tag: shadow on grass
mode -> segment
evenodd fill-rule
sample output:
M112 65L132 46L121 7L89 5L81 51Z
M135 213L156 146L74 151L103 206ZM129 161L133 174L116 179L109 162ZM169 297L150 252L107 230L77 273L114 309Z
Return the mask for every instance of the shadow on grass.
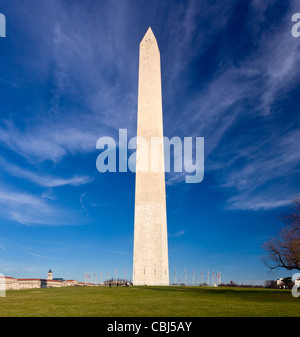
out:
M185 292L196 293L210 293L223 295L226 294L235 294L239 293L246 294L252 294L273 293L271 294L278 293L283 293L287 291L277 289L255 288L230 287L207 287L183 286L141 286L133 288L139 289L138 288L146 290L165 292L182 292L187 293Z

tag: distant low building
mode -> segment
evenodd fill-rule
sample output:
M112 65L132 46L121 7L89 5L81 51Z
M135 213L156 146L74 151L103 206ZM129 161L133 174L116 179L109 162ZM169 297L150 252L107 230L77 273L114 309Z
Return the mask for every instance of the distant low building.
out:
M5 277L1 277L1 281L2 285L4 282L5 288L6 290L17 289L19 289L19 287L17 279L16 279L12 277L11 277L3 276Z
M7 276L0 276L0 280L6 290L26 289L43 288L65 287L76 286L98 286L98 284L90 283L79 282L76 280L65 280L62 278L53 278L53 274L50 268L47 275L47 279L31 278L21 278L19 279Z
M64 286L77 286L81 284L76 280L67 280L65 281L64 282Z
M276 280L277 285L279 286L283 284L284 283L284 279L282 278L278 278L280 279Z
M300 284L300 281L298 280L294 281L293 282L292 277L288 276L289 277L281 278L280 278L274 281L276 284L278 288L287 289L291 289L294 284Z

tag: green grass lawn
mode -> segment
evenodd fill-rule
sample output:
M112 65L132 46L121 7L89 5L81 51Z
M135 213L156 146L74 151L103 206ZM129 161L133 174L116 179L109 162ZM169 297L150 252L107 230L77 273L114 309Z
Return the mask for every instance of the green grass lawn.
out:
M279 290L248 288L235 288L183 287L171 287L79 287L12 290L6 292L6 297L0 298L0 317L13 316L20 316L43 317L49 316L68 317L91 316L105 317L152 317L196 317L237 316L243 317L248 316L258 316L262 317L275 316L300 316L300 298L294 298L289 290Z

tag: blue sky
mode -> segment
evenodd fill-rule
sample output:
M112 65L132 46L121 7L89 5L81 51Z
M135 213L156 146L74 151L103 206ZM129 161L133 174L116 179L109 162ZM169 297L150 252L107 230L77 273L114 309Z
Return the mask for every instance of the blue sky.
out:
M174 281L174 269L177 268L177 279L184 277L184 267L190 281L193 268L200 281L201 268L206 279L207 270L221 272L222 280L256 284L291 273L281 272L269 274L261 260L263 243L283 226L277 218L299 194L300 133L299 122L300 85L299 72L300 39L292 36L292 15L300 11L300 3L296 1L166 1L108 1L34 0L28 1L2 0L0 10L6 17L6 38L0 38L0 224L0 273L15 277L46 277L48 269L52 269L55 277L83 280L85 272L102 272L104 278L107 272L121 276L132 274L135 178L133 172L100 174L95 167L99 152L96 148L97 138L104 136L117 137L119 128L127 128L129 137L136 136L139 44L150 25L156 37L161 54L164 125L165 137L205 137L205 178L200 184L185 184L185 174L166 173L166 181L170 279Z

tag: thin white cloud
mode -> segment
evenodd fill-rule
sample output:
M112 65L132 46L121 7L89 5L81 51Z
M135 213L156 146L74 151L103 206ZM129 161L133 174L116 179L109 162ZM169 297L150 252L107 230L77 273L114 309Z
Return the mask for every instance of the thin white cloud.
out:
M265 210L269 210L278 208L289 205L293 202L293 198L286 198L286 196L281 196L280 194L270 195L269 191L265 193L258 193L254 195L246 193L241 193L235 196L228 199L226 209L233 210L249 210L254 211Z
M38 258L49 259L51 258L48 256L41 255L33 252L27 251L24 252L27 254Z
M67 185L76 186L86 184L92 181L92 178L88 176L77 176L70 178L64 178L56 177L44 174L39 174L25 169L8 162L3 158L0 157L0 161L2 169L4 169L11 175L19 178L26 179L38 185L45 187L55 187Z
M243 158L247 162L241 167L234 168L234 161L232 161L223 175L223 180L226 182L221 186L225 188L233 189L235 195L229 198L226 208L231 209L253 210L270 209L285 206L292 203L293 200L300 192L298 188L292 184L287 186L283 185L282 182L286 177L291 177L299 172L300 152L297 139L300 139L300 130L294 130L281 136L278 134L272 138L270 136L268 143L263 142L255 147L244 148L235 159ZM267 146L268 153L264 153Z
M253 210L270 209L287 205L299 191L290 183L280 184L280 180L296 173L300 162L300 149L298 145L300 137L299 131L292 130L283 134L274 127L273 132L269 130L260 136L259 140L250 132L243 137L228 142L226 151L221 152L224 147L220 146L224 135L231 131L241 117L268 119L276 118L274 104L278 98L297 85L299 76L299 46L291 35L290 10L283 19L281 25L274 30L266 31L255 42L256 48L239 63L228 63L220 64L203 90L196 95L190 95L187 103L177 119L167 119L167 128L173 134L180 134L184 136L205 136L205 171L214 170L219 173L221 187L231 187L226 209L249 209ZM261 17L272 1L266 2L262 5L255 0L249 10L249 24L252 20L256 26L252 27L254 33L260 29L257 17ZM181 53L183 44L185 50L192 50L197 47L198 53L205 49L205 43L209 40L203 39L203 44L183 38L178 45L180 49L173 47L176 61L176 53ZM184 181L185 174L167 174L167 184L170 185ZM167 84L174 88L174 95L184 87L182 80L177 86L175 80ZM178 65L170 68L179 74L182 68ZM226 16L222 15L223 21L218 28L223 29L222 25L226 27ZM243 163L233 167L241 158ZM245 148L245 141L248 136L249 141ZM182 62L184 68L189 60ZM291 127L292 121L286 121L290 124L287 129ZM294 2L291 6L291 13L294 6Z
M123 4L107 6L107 21L116 17L118 23L107 26L101 22L94 26L86 26L87 18L80 6L76 7L71 17L61 1L38 7L38 12L45 7L50 10L49 19L44 26L38 18L35 24L44 28L40 31L27 27L26 34L39 34L35 41L40 41L35 58L44 62L31 61L27 66L32 74L41 76L41 82L47 81L49 64L53 65L54 87L50 110L40 118L37 125L18 129L13 121L7 122L0 129L0 142L11 150L30 160L58 162L70 154L94 151L97 137L111 135L114 129L125 127L134 128L136 121L136 109L138 50L129 50L126 37L129 14L130 10ZM238 156L229 160L220 154L218 163L209 161L210 155L216 151L224 136L235 124L238 117L242 114L249 116L268 115L278 92L283 89L287 90L297 80L298 58L298 44L290 35L290 18L286 17L286 22L275 31L266 31L256 43L257 48L238 64L232 63L221 63L206 84L205 89L198 93L186 96L186 105L184 111L175 112L176 118L166 110L165 116L165 128L170 134L175 133L184 136L205 136L205 170L211 170L217 167L224 167L240 157ZM185 95L186 76L181 77L195 56L206 50L212 38L226 27L234 3L230 1L222 5L222 16L215 15L220 5L201 6L200 12L198 0L189 2L186 6L181 5L173 6L170 10L165 29L169 42L162 54L168 62L169 72L164 84L163 91L165 101L172 102L177 94ZM288 156L275 151L276 155L272 158L268 157L269 148L264 152L262 148L260 154L264 159L264 164L249 161L239 172L234 171L223 176L222 184L236 189L236 193L244 192L243 186L252 186L253 191L271 179L290 172L294 164L298 162L298 150ZM271 1L265 1L263 5L257 1L253 1L249 11L254 25L253 31L259 28L260 20ZM79 102L84 108L80 111L64 111L59 99L70 92L79 98ZM58 186L62 184L84 183L84 176L66 179L53 178L49 180L48 186ZM183 182L185 174L167 174L167 185ZM46 187L46 180L24 171L18 173ZM245 100L259 102L253 111L247 111L240 102ZM288 165L278 174L271 167L286 162L292 161L293 165ZM199 18L204 24L208 17L211 21L204 30L199 29ZM262 167L260 179L254 179L251 172ZM19 16L24 15L27 6L19 6ZM238 208L238 198L228 201ZM242 209L247 206L240 195ZM110 74L109 81L104 77L107 70ZM29 17L33 18L35 14L33 10ZM173 25L180 20L181 25ZM45 36L53 36L47 40Z
M59 162L62 158L68 154L74 154L80 152L90 152L94 150L97 139L101 134L97 135L97 131L93 128L86 132L85 128L80 128L80 125L74 126L70 124L66 125L55 126L47 125L46 120L44 124L40 124L38 128L34 126L22 131L15 127L12 122L6 122L5 127L0 127L0 142L8 148L29 160L41 162L47 160L51 160L54 162Z
M114 254L125 255L133 255L127 252L120 251L110 250L103 250L106 252Z
M56 196L52 195L54 194L50 192L44 192L41 194L41 198L49 199L50 200L56 200Z
M61 208L55 204L46 201L40 197L32 194L5 189L2 187L0 194L1 215L9 219L24 225L69 225L78 224L75 214Z
M180 237L184 235L185 235L185 230L180 230L180 231L173 233L172 233L167 236L175 238Z
M128 6L123 4L104 6L102 15L111 23L107 26L107 21L99 20L95 25L80 4L72 9L73 14L69 16L69 6L61 1L48 3L40 3L29 12L26 6L22 5L15 11L16 19L22 18L24 26L23 37L40 43L33 46L34 58L27 49L26 57L16 56L16 63L22 62L24 58L30 60L26 65L28 75L26 80L35 84L38 78L42 86L49 84L49 66L51 70L51 81L52 87L49 100L41 102L46 106L40 108L40 101L36 112L31 112L35 118L35 124L25 123L24 128L17 128L14 120L0 122L0 142L11 150L16 152L30 161L40 161L51 160L56 163L71 154L91 152L95 150L95 145L98 138L102 136L110 136L113 130L124 127L135 132L133 123L136 116L136 106L138 59L138 49L134 50L128 48L128 41L125 37L126 29L120 29L122 24L127 22ZM47 18L46 22L39 17L41 12L47 12ZM20 122L24 119L22 114L16 114ZM66 107L64 103L66 96L69 103ZM117 15L118 25L113 23ZM135 58L136 62L131 61Z

